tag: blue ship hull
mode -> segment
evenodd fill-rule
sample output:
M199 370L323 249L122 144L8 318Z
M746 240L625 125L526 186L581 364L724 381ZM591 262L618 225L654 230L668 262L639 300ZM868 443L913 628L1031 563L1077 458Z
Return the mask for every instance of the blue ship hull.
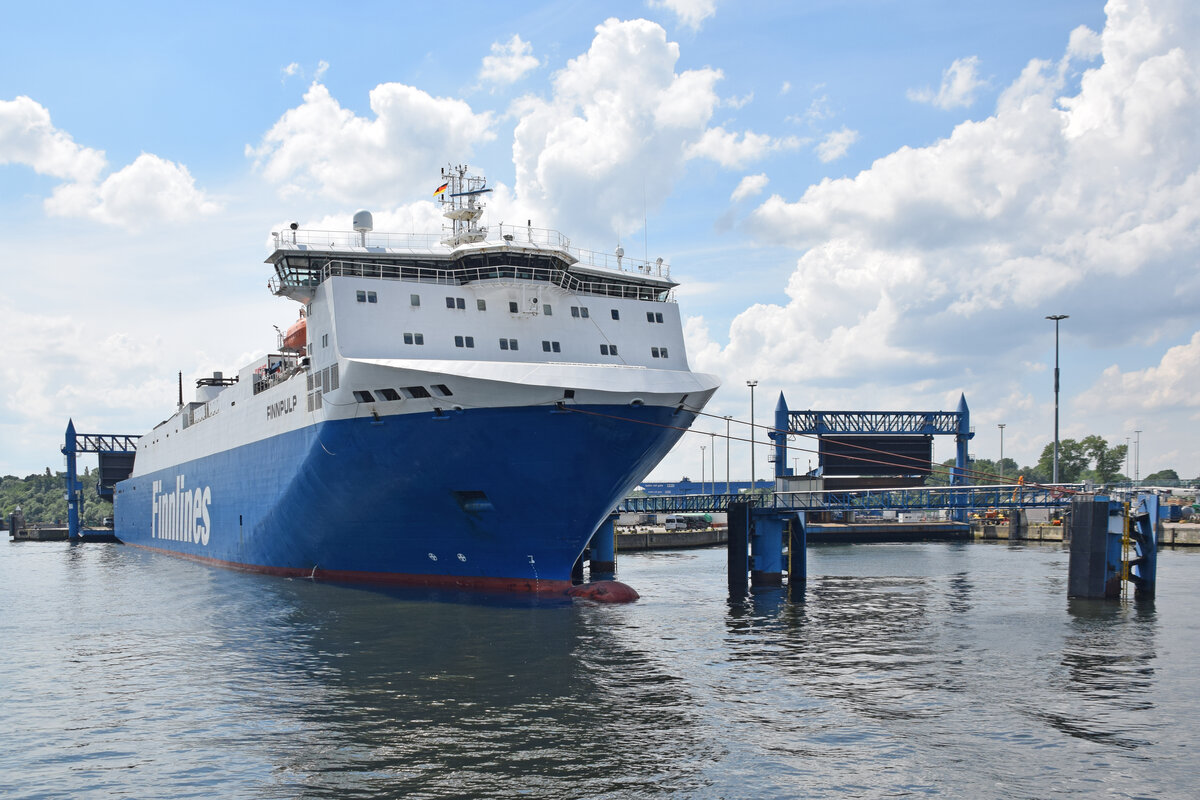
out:
M613 508L664 456L695 417L691 412L652 406L592 406L577 412L544 407L500 408L329 421L123 481L115 491L116 534L121 541L198 560L262 572L340 581L347 580L553 592L569 586L571 567Z

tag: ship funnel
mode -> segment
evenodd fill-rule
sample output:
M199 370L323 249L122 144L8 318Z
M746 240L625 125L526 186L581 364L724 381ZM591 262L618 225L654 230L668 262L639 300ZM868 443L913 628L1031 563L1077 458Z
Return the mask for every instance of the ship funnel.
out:
M353 229L360 234L360 245L365 247L366 243L366 234L373 230L373 218L371 212L364 210L360 210L353 216Z

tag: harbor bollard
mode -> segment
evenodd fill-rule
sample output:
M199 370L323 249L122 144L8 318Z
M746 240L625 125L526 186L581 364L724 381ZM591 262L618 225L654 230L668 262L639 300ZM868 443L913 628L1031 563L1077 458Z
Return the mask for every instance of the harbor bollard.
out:
M743 596L748 592L749 554L749 541L753 525L751 515L751 503L743 501L729 503L727 511L728 527L727 550L727 579L730 596Z
M1106 496L1083 495L1072 500L1070 553L1068 575L1068 596L1080 598L1116 598L1120 596L1121 584L1121 541L1124 518L1120 504L1110 503Z

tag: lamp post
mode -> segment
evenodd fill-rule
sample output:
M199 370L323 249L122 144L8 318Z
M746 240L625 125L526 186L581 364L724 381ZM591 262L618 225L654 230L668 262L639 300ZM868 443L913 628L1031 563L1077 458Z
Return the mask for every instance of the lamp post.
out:
M1052 483L1059 483L1059 400L1060 382L1059 359L1059 322L1070 317L1066 315L1049 315L1044 318L1055 321L1055 360L1054 383L1055 407L1054 432L1053 470Z
M715 466L715 433L710 433L710 480L712 481L711 492L714 496L716 493L715 485L716 481Z
M727 424L726 437L726 453L727 457L726 470L726 495L730 494L730 426L731 416L727 415L724 418Z
M705 444L700 446L701 454L702 475L701 490L701 494L705 493L706 476L705 471L706 464L705 459L705 452L706 448Z
M750 436L751 450L751 481L750 490L752 494L756 487L755 476L755 466L754 462L755 454L754 449L755 439L754 412L754 389L758 384L758 380L747 380L746 385L750 388L751 398L751 418L750 422L751 426Z
M1140 436L1141 430L1135 430L1135 447L1134 470L1134 478L1135 482L1140 481Z
M1129 466L1130 460L1130 453L1131 449L1130 445L1131 439L1130 437L1126 437L1125 474L1127 480L1129 480L1130 472Z
M1000 434L1000 450L999 473L1000 478L1002 483L1004 475L1004 466L1003 443L1004 429L1007 425L1003 423L999 423L998 426Z

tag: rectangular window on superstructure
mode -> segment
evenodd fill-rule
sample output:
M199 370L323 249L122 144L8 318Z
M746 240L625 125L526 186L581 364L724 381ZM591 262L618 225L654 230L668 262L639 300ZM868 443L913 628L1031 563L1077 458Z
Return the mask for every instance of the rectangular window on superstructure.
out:
M369 391L361 390L357 390L353 392L353 394L358 403L367 403L374 402L374 398ZM318 399L319 395L317 395Z
M514 351L518 350L518 339L509 339L508 342L510 350Z
M455 346L461 348L465 346L464 337L460 335L455 335L454 340Z
M668 353L667 348L663 347L664 348L660 348L660 353L662 358L668 358Z
M367 303L377 303L377 293L373 291L367 291Z
M600 351L602 355L609 355L609 345L605 344L600 344Z
M409 387L404 387L402 390L407 397L411 399L429 398L432 396L424 386L411 386Z
M410 305L414 307L418 307L421 305L420 298L420 294L410 294Z
M400 395L395 389L389 388L385 388L381 389L377 389L376 393L380 395L385 401L397 401L401 399Z
M609 349L610 351L610 355L614 356L618 355L618 349L616 345L610 345Z
M620 320L619 310L614 308L615 309L611 309L611 318L614 320Z
M330 368L330 384L331 390L337 390L339 386L338 364L334 363Z
M654 312L647 311L646 313L647 323L654 323Z
M417 345L423 345L424 341L423 334L421 333L414 333L414 343Z
M465 336L465 344L467 348L474 348L475 345L473 337L469 336Z
M655 312L655 322L661 324L664 322L663 315L661 312Z
M364 303L366 302L366 290L357 290L356 293L356 298L357 302Z
M588 307L580 307L580 314L582 318L589 318L589 311Z
M543 340L542 345L543 351L547 352L551 352L551 344L549 340Z
M453 395L453 394L449 387L443 384L435 384L432 386L433 390L442 396L448 397Z
M409 332L405 332L403 335L403 340L404 344L408 345L412 345L414 343L413 334Z
M553 353L561 353L560 342L556 341L551 341Z
M658 347L652 347L651 352L652 358L660 358L660 352Z
M553 313L551 304L543 304L543 314L546 316L551 316Z
M322 347L328 347L328 335L327 333L322 335Z
M461 310L465 310L465 298L455 298L456 309Z
M455 298L451 297L446 297L445 299L446 307L450 309L455 309Z
M499 338L499 346L501 350L508 350L508 339L504 338Z
M571 316L574 318L580 318L579 307L575 306L571 306Z
M518 313L518 303L514 301L509 301L509 309L510 313Z
M486 299L477 299L477 310L482 311L486 311Z

